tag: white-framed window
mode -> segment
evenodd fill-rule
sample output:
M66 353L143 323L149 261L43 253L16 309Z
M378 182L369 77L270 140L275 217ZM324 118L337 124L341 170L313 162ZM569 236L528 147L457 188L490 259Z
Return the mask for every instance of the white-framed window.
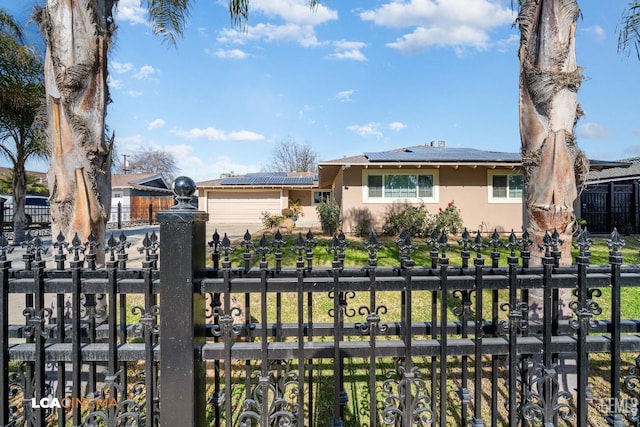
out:
M122 193L120 192L115 192L112 194L112 198L122 198Z
M524 177L520 172L510 171L489 171L488 176L488 199L489 203L521 203L523 198L524 188Z
M434 203L438 202L438 174L437 170L415 170L379 171L370 169L363 171L363 201L366 203L387 203L396 201L401 202L416 202Z
M313 204L315 205L319 204L323 202L327 202L332 200L332 191L314 191L313 194Z

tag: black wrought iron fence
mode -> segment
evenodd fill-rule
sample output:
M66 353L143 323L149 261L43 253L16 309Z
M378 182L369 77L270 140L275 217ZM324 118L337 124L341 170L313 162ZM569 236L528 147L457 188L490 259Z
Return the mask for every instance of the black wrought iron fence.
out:
M638 416L638 371L623 368L623 356L640 354L639 319L622 319L621 290L640 286L640 266L622 264L622 241L616 232L609 241L610 265L589 266L590 241L585 233L577 241L580 252L573 267L557 267L558 241L549 235L541 248L545 253L543 267L527 266L532 246L526 235L506 240L462 237L462 265L450 266L448 254L451 244L445 235L428 241L432 265L417 266L412 259L419 249L406 234L396 241L401 254L396 267L378 266L379 242L374 234L362 246L369 260L359 268L346 265L346 236L337 234L326 249L334 257L330 266L314 266L313 248L318 244L312 234L299 235L295 243L287 246L280 235L255 241L248 235L238 246L216 233L209 242L211 267L205 267L206 238L203 231L207 215L179 205L177 210L159 213L160 237L148 235L139 249L146 255L141 269L127 266L129 245L124 234L99 246L95 240L56 239L54 267L41 261L42 241L34 237L20 267L6 261L7 241L0 242L1 367L0 420L1 425L293 426L538 425L586 425L597 418L611 425L636 425ZM605 380L595 385L593 362L607 364ZM21 322L9 322L9 311L18 302L25 306ZM295 251L296 266L282 265L284 251ZM569 314L560 311L563 290L570 291ZM106 251L106 267L95 267L99 251ZM238 249L242 254L241 265L232 265L231 254ZM500 245L508 248L507 262L501 261ZM537 314L533 306L534 293L541 296ZM258 256L258 265L252 268L251 259Z

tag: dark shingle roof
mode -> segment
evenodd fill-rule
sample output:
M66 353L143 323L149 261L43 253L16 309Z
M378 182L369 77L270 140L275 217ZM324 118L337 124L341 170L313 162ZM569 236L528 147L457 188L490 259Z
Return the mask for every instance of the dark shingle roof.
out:
M480 150L472 148L442 147L436 146L416 146L400 150L396 150L381 152L368 152L364 153L365 157L371 162L425 162L429 161L476 162L521 162L520 153L510 153Z
M615 181L636 179L640 178L640 158L631 158L629 159L621 160L618 162L610 162L609 167L601 170L591 170L587 177L587 183L593 183L611 181Z

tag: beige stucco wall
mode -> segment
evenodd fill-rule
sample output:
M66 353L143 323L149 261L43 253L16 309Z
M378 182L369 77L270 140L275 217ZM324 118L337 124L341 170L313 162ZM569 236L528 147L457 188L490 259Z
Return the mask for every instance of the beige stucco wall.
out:
M296 222L296 226L301 227L313 227L318 226L319 222L313 201L313 190L307 189L303 190L289 190L289 199L294 201L299 199L302 210L302 216L300 216Z
M424 204L430 214L436 214L440 208L444 209L449 202L453 201L460 211L465 226L471 231L480 230L487 232L495 229L499 231L522 230L522 203L490 203L489 186L489 171L494 170L479 166L475 168L464 166L456 167L444 166L437 169L428 169L434 171L438 182L437 202L429 202ZM336 197L341 206L344 232L350 232L355 223L354 219L362 209L367 209L371 213L374 230L381 231L385 215L393 207L393 203L363 203L363 181L367 182L363 174L364 167L354 167L347 169L338 175L343 180L340 193L336 187L335 195L340 194L340 198ZM417 173L424 173L425 169L384 169L372 168L370 173L397 173L413 171ZM515 173L509 169L501 169L506 173Z

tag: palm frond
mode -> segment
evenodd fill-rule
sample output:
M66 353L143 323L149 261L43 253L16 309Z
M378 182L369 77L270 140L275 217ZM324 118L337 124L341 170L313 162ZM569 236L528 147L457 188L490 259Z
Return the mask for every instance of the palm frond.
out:
M11 15L3 9L0 8L0 34L5 35L11 37L15 39L22 44L23 41L23 32L21 28L12 15Z
M154 34L159 35L163 41L167 41L176 46L178 39L182 37L186 23L190 15L190 11L192 3L190 0L144 0L143 5L147 6L149 17Z
M619 33L618 42L618 51L623 53L628 56L633 47L635 48L638 59L640 60L640 0L634 0L628 7L623 14L622 21L622 28Z

